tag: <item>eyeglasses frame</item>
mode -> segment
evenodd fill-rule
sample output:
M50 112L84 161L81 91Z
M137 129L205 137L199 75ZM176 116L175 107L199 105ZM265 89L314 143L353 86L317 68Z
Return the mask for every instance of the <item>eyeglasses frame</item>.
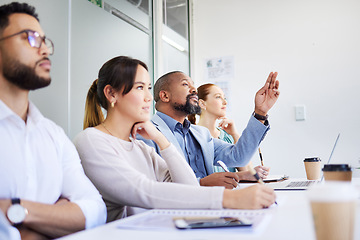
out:
M54 51L54 45L51 39L47 38L46 36L42 37L40 35L37 31L35 31L28 29L26 29L21 31L10 35L2 38L0 40L1 41L5 40L12 37L16 36L20 34L25 33L27 34L27 38L30 46L36 48L40 49L43 43L45 43L45 40L48 40L51 45L52 52L50 53L49 54L49 55L53 55ZM43 39L42 40L40 43L39 47L33 46L31 44L29 40L29 32L32 32L34 34L38 34L39 38ZM45 44L46 47L50 50L48 46Z

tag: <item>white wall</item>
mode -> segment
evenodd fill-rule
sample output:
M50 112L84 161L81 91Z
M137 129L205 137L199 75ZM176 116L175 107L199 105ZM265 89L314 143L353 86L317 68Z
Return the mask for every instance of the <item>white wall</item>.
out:
M360 61L360 33L359 29L360 17L360 2L355 0L221 0L193 0L194 26L192 76L198 86L204 82L204 59L225 56L235 56L235 79L232 83L232 92L231 96L232 110L231 116L235 121L240 131L244 128L254 108L254 94L264 83L269 71L278 71L279 75L281 95L277 105L269 112L271 129L261 146L265 164L271 166L273 174L287 174L293 177L306 177L302 160L306 157L319 156L323 161L327 161L338 133L342 132L332 160L333 163L349 163L355 167L359 167L360 151L360 129L358 122L360 118L359 103L360 74L357 67ZM306 121L295 121L295 111L293 107L298 104L305 104L307 117ZM259 159L257 155L253 157L254 164L258 165ZM360 176L360 170L355 170L354 174Z

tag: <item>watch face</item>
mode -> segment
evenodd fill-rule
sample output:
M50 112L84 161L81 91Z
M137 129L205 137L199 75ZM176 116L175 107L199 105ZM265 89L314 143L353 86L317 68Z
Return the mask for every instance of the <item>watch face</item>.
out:
M7 216L12 223L14 224L18 224L23 222L26 216L27 212L27 211L24 207L19 204L15 204L11 206L10 206L7 212Z

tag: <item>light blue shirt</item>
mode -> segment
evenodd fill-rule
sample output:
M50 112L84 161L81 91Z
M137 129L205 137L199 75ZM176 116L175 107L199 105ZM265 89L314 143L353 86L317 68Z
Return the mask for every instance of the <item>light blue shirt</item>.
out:
M189 130L191 123L186 118L183 124L164 114L160 112L157 112L158 116L163 120L172 132L177 140L187 161L193 170L197 178L202 178L207 176L208 174L205 167L204 158L200 145L197 141L193 135Z
M260 143L264 138L267 132L271 127L267 124L263 124L252 116L251 116L247 125L236 144L231 144L221 140L212 138L212 137L208 129L204 127L191 124L188 131L196 141L194 141L200 145L200 150L195 151L198 153L200 151L202 155L201 161L198 161L197 157L194 157L195 161L204 164L206 173L208 175L212 174L214 165L219 166L217 162L219 160L223 161L228 167L238 167L245 166L250 160L253 155L257 150ZM187 154L186 154L181 147L174 133L160 116L160 115L170 117L165 114L158 111L152 118L151 120L156 127L183 155L185 159ZM144 138L139 134L135 137L141 140L150 146L155 148L156 152L160 155L160 150L158 146L154 141ZM178 122L174 120L176 122L174 125Z

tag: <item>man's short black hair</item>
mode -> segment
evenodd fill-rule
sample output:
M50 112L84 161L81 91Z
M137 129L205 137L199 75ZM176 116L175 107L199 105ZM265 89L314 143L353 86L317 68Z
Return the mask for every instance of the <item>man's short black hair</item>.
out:
M4 29L8 26L9 22L9 17L11 14L18 13L24 13L32 16L37 19L38 22L39 20L38 15L35 11L35 7L31 6L26 3L12 2L12 3L0 6L0 35Z
M171 76L176 73L184 73L180 71L173 71L168 73L167 73L162 76L155 82L154 89L154 101L157 102L161 99L160 98L159 95L160 91L164 90L168 90L168 86L171 79Z

